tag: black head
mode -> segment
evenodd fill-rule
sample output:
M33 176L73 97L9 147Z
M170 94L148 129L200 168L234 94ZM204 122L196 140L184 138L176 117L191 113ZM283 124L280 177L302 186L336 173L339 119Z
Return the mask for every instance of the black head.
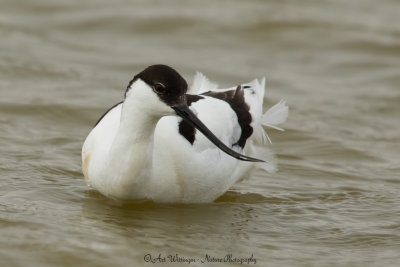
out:
M187 90L187 83L183 77L176 71L172 68L166 65L159 64L150 66L135 76L130 82L125 93L125 97L131 86L136 80L140 79L150 86L160 99L162 101L168 105L171 106L184 103L184 97Z

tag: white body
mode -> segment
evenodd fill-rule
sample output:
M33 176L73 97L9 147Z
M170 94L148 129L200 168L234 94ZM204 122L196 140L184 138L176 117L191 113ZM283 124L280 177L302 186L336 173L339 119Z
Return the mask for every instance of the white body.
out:
M273 162L267 162L273 157L265 158L269 154L267 148L257 149L254 143L263 143L268 138L261 125L265 125L275 128L277 124L284 122L288 114L288 109L284 102L280 102L263 115L262 108L265 86L265 78L261 81L255 80L248 84L245 93L245 101L249 105L252 118L253 135L247 140L244 152L237 146L232 146L235 151L251 156L258 156L268 163L256 163L240 161L221 151L197 130L193 145L180 135L178 127L181 118L175 115L169 107L161 108L155 104L156 98L144 83L136 84L134 89L130 91L124 102L111 110L90 133L83 146L82 153L83 171L86 183L108 197L120 199L148 199L158 202L175 202L190 203L211 202L220 196L241 179L256 165L271 172L275 169ZM205 97L189 107L207 127L222 141L230 147L240 135L241 131L236 114L227 102L211 97ZM195 94L218 89L201 74L197 74L189 93ZM170 112L171 116L162 116ZM128 95L133 93L135 97Z

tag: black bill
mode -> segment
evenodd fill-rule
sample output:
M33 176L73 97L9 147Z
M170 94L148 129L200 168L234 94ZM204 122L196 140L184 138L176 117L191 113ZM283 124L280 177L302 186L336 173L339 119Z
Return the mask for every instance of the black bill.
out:
M258 162L265 162L262 160L246 156L236 152L227 146L214 135L197 117L189 108L187 105L178 105L176 106L172 106L176 113L191 125L197 129L201 132L214 144L220 149L231 156L239 160L245 161Z

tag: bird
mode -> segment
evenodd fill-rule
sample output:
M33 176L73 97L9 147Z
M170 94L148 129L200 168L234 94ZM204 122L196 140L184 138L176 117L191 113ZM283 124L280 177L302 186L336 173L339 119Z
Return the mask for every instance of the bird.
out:
M185 79L172 67L160 64L147 67L135 75L126 88L123 100L110 108L97 122L84 141L82 149L82 170L86 184L108 198L126 201L144 200L159 203L206 203L213 202L227 191L236 183L244 179L253 168L260 168L273 173L275 166L272 154L265 144L271 141L265 130L264 126L284 131L278 125L286 121L289 108L283 99L263 113L263 105L265 86L265 78L255 80L231 88L221 89L199 72L195 75L192 86L189 87Z

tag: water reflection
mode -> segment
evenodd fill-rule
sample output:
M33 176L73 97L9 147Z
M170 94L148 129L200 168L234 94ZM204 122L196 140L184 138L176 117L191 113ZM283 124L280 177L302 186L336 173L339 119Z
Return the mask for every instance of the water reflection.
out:
M112 223L124 228L128 227L137 227L142 229L142 231L166 231L164 233L191 234L195 231L204 232L204 234L213 233L225 234L229 235L241 229L236 225L242 225L252 219L252 209L244 206L239 193L236 198L234 193L229 193L225 196L219 199L216 203L204 204L160 204L148 201L132 202L122 202L108 199L97 192L92 190L86 190L82 199L82 210L81 215L83 218L94 219L107 223ZM241 204L235 204L234 202L242 202Z

